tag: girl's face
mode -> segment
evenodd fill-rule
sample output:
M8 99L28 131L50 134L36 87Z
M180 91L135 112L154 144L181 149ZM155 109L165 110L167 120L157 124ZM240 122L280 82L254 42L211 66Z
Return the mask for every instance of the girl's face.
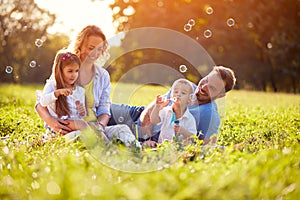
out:
M63 71L63 78L66 85L66 87L70 87L73 86L73 85L77 79L78 78L79 66L77 63L73 63L68 65L67 65L63 68L62 73Z
M97 36L89 36L83 43L80 52L80 58L83 63L86 59L90 59L92 61L96 61L103 52L105 49L105 43L103 39L101 37Z
M191 101L191 97L193 90L189 85L181 83L177 83L174 87L172 93L171 92L171 97L176 99L175 104L177 103L183 105L188 105Z

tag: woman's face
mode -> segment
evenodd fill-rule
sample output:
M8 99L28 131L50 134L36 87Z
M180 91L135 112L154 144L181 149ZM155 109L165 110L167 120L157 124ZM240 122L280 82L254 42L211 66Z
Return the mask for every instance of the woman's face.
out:
M94 62L95 61L99 58L99 57L104 51L106 46L104 41L101 37L97 36L89 36L82 44L81 50L80 53L80 58L83 63L86 59L88 59Z

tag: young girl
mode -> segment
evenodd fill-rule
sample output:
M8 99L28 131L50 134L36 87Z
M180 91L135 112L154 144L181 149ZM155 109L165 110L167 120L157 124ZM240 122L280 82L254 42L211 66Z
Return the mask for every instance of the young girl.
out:
M43 107L47 107L52 117L63 119L65 120L68 119L69 123L68 127L70 127L73 131L86 129L88 125L82 118L86 115L85 109L77 110L77 105L81 104L85 105L85 89L75 84L78 77L79 69L81 64L80 60L77 55L60 49L56 55L53 66L52 70L54 77L48 79L45 85L42 95L40 99L40 103ZM57 133L53 130L46 124L46 128L51 131L52 134L60 134L59 132Z
M196 123L194 118L187 108L192 102L193 96L193 88L192 83L185 79L178 79L173 83L171 91L171 95L172 105L168 105L170 100L164 100L163 96L158 95L156 99L156 103L151 113L150 118L151 123L157 124L161 124L161 131L158 142L160 143L166 140L172 140L176 133L182 139L186 139L191 136L197 133L196 127Z

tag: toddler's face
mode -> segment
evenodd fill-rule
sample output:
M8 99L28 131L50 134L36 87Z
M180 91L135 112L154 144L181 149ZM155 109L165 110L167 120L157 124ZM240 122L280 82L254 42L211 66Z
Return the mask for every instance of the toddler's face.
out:
M191 96L193 92L193 91L190 85L181 83L177 83L173 88L171 95L171 98L174 99L174 103L180 104L183 105L188 105L191 101Z

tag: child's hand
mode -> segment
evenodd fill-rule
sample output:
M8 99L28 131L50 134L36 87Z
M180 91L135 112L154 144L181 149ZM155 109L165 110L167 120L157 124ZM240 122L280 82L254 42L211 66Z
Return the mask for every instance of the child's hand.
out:
M161 106L164 107L168 105L170 100L165 98L165 96L159 95L157 95L156 100L156 104Z
M81 117L87 116L86 115L86 109L84 105L78 100L76 102L75 100L76 109Z
M68 88L65 88L61 89L57 89L54 93L56 98L57 97L61 95L66 96L72 95L73 91L73 90Z
M175 123L174 128L174 132L179 134L181 131L181 126L180 125L176 125Z

